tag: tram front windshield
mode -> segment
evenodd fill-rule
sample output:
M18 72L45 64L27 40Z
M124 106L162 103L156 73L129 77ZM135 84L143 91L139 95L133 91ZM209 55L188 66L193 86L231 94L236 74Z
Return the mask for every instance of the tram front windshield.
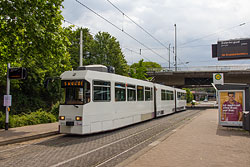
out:
M81 80L73 81L68 81L63 80L62 83L62 87L65 88L65 103L63 104L70 105L82 105L88 103L90 100L90 86L89 82Z

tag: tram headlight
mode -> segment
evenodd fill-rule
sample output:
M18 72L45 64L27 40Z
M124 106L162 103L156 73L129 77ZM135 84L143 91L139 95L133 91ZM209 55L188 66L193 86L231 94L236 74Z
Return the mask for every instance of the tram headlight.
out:
M82 117L80 116L76 116L75 119L77 121L82 121Z
M59 120L65 120L65 116L59 116Z

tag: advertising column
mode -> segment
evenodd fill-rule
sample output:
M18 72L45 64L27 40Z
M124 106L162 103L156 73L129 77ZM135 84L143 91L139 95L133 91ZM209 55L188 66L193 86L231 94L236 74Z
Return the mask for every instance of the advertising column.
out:
M219 121L220 125L231 126L242 126L243 111L245 110L245 92L242 90L231 90L225 91L227 90L222 90L220 91L219 92L219 104L220 108L219 117L220 120Z

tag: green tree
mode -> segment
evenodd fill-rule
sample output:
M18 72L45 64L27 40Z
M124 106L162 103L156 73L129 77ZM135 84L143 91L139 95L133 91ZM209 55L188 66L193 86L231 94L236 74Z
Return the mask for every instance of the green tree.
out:
M115 71L117 74L124 75L128 75L128 66L123 54L121 51L120 45L116 38L111 36L109 33L105 32L101 32L97 33L94 37L92 36L87 28L83 29L83 65L100 64L107 66L111 66L115 67ZM68 50L71 56L71 60L70 60L73 67L75 70L79 65L79 54L80 48L79 44L80 40L80 29L73 30L72 27L65 28L65 32L66 31L68 35L67 35L71 43L71 45Z
M144 65L143 62L145 60L141 59L138 63L135 63L131 65L130 70L130 74L132 78L138 78L136 79L147 80L151 78L147 78L147 73L146 75L147 69Z
M13 102L12 113L13 109L19 112L26 110L35 110L46 105L51 106L48 102L56 102L60 97L60 90L48 90L43 88L43 83L46 77L50 77L59 76L62 72L71 68L70 61L69 63L70 57L67 52L67 48L70 43L67 38L65 32L61 26L63 18L61 14L61 9L63 0L52 0L48 1L34 0L2 0L0 3L1 14L0 15L0 52L1 56L0 63L0 76L1 98L5 87L6 69L7 63L10 62L12 67L14 66L19 67L26 67L28 72L28 76L26 80L11 80L11 93L13 96ZM52 84L60 84L55 82Z
M185 90L186 90L186 95L187 103L190 103L193 99L194 98L192 93L191 93L190 89L186 88L182 88Z
M146 73L148 69L153 68L161 68L161 65L157 64L159 63L151 62L144 62L144 60L142 59L137 63L135 63L130 66L130 75L133 79L134 78L145 80L149 80L153 79L151 77L147 77L147 73Z
M92 46L91 44L90 52L90 56L86 61L90 64L102 64L107 66L111 66L115 67L115 71L117 74L124 75L128 75L128 66L124 56L121 50L120 45L116 38L111 36L109 33L105 32L99 32L94 36L94 40Z

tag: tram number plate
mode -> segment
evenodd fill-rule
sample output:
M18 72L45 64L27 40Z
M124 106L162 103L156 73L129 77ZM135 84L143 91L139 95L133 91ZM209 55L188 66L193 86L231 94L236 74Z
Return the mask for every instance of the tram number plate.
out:
M66 126L74 126L74 122L70 121L71 122L67 121L66 124Z

